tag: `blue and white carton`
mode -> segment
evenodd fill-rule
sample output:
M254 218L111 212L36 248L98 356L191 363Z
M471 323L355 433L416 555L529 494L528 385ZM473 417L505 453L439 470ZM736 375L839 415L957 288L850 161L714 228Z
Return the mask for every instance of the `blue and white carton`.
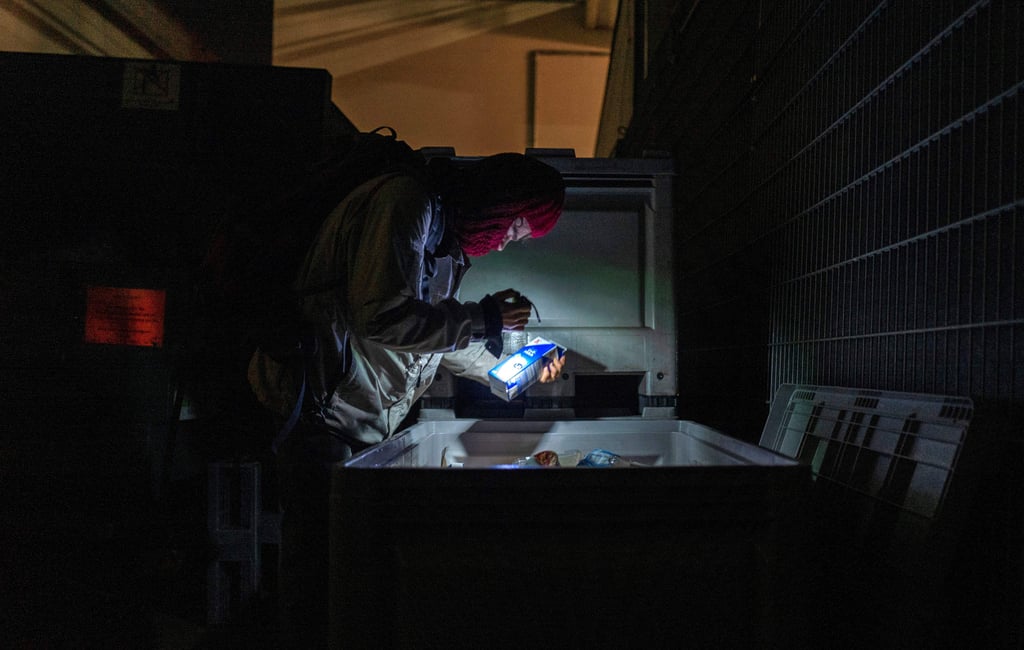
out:
M567 349L542 337L536 337L491 369L488 374L492 393L508 402L522 393L539 378L541 372L545 366L544 359L553 360L563 358Z

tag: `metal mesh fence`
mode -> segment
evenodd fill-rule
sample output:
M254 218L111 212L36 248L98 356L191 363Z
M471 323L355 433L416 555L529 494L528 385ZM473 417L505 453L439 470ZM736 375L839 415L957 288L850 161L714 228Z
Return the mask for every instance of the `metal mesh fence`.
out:
M809 20L822 26L793 41L792 49L818 53L821 61L795 93L765 81L765 105L756 109L754 202L763 208L764 240L776 254L771 276L770 391L786 380L978 396L995 400L1024 400L1021 347L1024 307L1020 284L1022 177L1019 167L1022 73L1020 65L1021 3L979 2L956 7L944 1L928 12L921 3L881 3L856 15L853 2L832 13L824 6ZM840 42L832 53L820 41Z
M1024 176L1020 169L1024 74L1024 3L1007 0L963 2L820 1L735 2L680 3L637 95L633 121L621 150L630 155L652 147L674 151L679 163L677 241L681 405L686 415L720 418L716 394L747 403L754 424L780 383L791 382L953 394L1020 405L1024 402L1024 296L1021 265Z
M768 413L767 404L782 384L801 384L969 397L978 408L967 439L976 443L971 472L976 508L968 517L971 532L960 541L958 605L971 641L1020 643L1021 553L1024 453L1024 174L1022 167L1024 105L1024 2L1017 0L721 0L717 2L680 2L635 94L632 121L618 151L635 157L647 149L670 150L677 158L675 249L679 339L679 415L752 440Z

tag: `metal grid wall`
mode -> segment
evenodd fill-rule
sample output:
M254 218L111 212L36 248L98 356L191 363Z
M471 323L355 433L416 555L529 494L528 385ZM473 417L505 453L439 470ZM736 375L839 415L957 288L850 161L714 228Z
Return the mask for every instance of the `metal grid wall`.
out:
M776 388L784 381L961 395L984 401L1024 405L1024 293L1021 264L1024 181L1020 168L1024 35L1024 3L1008 0L922 2L797 0L778 2L737 1L712 3L681 2L638 90L633 121L619 150L629 155L653 148L674 151L682 171L677 184L681 415L721 420L714 396L726 394L752 407L749 423L760 421Z
M1022 109L1021 3L938 3L926 12L920 3L833 3L822 5L788 47L805 83L796 91L766 79L755 119L754 186L751 199L759 208L766 242L775 255L770 284L770 393L788 381L962 395L997 401L1024 401L1024 294L1021 285L1023 182L1019 166Z
M722 0L712 3L681 0L636 92L632 122L618 148L620 155L637 156L650 149L671 150L677 159L676 283L679 331L679 415L748 439L759 431L778 386L788 383L964 396L978 406L967 440L984 443L983 461L973 463L976 512L967 515L972 531L959 552L988 559L964 568L959 603L979 626L970 630L995 643L1023 638L1006 621L1019 616L1022 597L1021 486L1024 398L1024 75L1024 3L1019 0Z

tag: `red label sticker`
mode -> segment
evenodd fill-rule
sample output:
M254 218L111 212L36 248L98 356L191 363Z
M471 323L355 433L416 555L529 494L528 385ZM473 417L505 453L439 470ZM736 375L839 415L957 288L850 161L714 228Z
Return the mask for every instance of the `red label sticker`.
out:
M112 287L87 287L84 341L90 343L153 347L163 346L166 291L161 289L120 288Z

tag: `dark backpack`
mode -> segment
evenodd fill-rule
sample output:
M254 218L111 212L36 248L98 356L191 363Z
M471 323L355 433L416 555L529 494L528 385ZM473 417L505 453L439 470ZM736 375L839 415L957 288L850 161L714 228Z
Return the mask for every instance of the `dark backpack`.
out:
M193 329L184 371L189 391L201 412L229 412L254 409L254 398L249 389L246 376L249 359L257 347L279 358L298 353L303 329L299 310L300 302L291 285L325 218L352 190L372 178L394 172L425 175L426 161L386 126L374 131L355 133L341 150L292 184L288 190L262 204L232 213L215 230L194 284Z

